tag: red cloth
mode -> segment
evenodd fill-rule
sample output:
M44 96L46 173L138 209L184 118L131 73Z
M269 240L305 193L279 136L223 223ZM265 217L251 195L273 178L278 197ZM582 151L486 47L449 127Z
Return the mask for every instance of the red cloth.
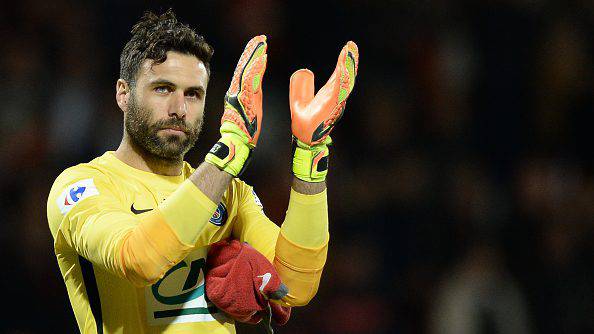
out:
M254 324L258 323L267 312L267 307L270 302L272 317L277 324L282 325L286 323L290 316L291 308L281 306L268 300L264 295L271 297L280 293L282 298L287 291L273 265L261 254L247 243L236 240L223 240L210 246L207 258L206 289L206 294L209 300L221 310L229 315L237 321Z

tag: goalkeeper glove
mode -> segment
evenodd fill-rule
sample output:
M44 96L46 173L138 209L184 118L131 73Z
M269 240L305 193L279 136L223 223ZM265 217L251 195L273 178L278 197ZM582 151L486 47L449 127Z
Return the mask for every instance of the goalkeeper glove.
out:
M221 138L213 147L206 156L205 161L214 165L235 177L241 174L247 166L253 150L257 143L261 128L262 112L262 79L266 68L267 56L266 52L267 48L266 36L260 35L251 39L246 46L235 69L231 84L225 96L224 109L220 127Z
M325 85L314 95L314 75L309 69L301 69L292 74L290 81L290 103L294 149L294 155L292 169L294 175L301 180L309 182L321 182L325 180L328 168L328 157L329 153L328 146L332 142L329 135L334 126L343 115L346 101L353 88L357 73L359 56L357 45L350 40L343 48L339 56L335 70Z

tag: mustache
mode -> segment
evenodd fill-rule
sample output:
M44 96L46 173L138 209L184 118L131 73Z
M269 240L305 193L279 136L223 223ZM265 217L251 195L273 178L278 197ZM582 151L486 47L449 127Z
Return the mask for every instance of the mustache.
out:
M190 132L191 128L184 120L179 119L175 118L170 118L172 119L165 120L161 120L152 125L155 128L162 129L171 127L178 128L185 133Z

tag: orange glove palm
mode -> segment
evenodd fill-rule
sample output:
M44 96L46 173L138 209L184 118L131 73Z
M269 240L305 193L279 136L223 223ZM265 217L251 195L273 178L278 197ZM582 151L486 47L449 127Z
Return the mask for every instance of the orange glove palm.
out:
M296 140L296 144L293 163L293 172L298 178L308 182L324 182L327 172L328 150L327 145L331 143L329 136L330 132L343 115L347 99L353 89L358 68L359 55L357 45L350 40L343 48L339 56L335 70L325 85L314 95L315 90L314 83L314 73L307 69L300 69L291 76L289 94L292 124L292 133Z

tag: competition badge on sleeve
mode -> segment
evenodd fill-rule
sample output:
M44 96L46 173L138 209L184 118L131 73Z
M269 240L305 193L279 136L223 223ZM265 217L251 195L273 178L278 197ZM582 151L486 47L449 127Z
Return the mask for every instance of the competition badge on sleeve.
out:
M82 180L68 186L60 195L57 200L57 204L60 210L63 215L67 213L74 207L84 199L92 196L99 195L99 192L94 183L92 178L88 179Z

